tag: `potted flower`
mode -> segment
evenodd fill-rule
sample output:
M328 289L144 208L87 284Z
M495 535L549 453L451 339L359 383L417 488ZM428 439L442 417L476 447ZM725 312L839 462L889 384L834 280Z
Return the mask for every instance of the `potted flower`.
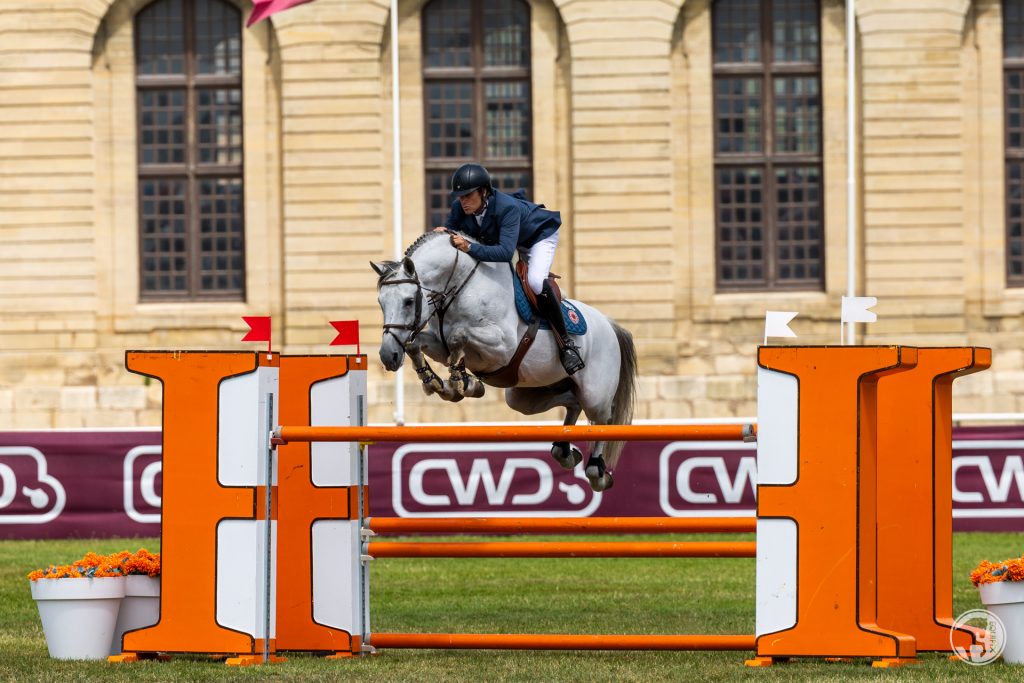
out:
M159 618L160 574L161 569L160 556L141 549L134 554L124 551L111 555L110 559L120 564L124 572L125 596L121 603L109 654L114 655L120 654L122 650L122 637L126 631L144 628L156 624Z
M31 593L37 604L50 656L59 659L105 659L109 653L115 632L122 601L126 594L127 576L152 573L159 574L159 557L141 549L134 555L126 552L105 556L90 552L80 559L68 565L52 565L29 573Z
M1005 628L1005 648L1002 654L1003 661L1009 663L1024 663L1024 556L996 563L983 560L971 574L971 581L979 590L981 601L1002 623Z

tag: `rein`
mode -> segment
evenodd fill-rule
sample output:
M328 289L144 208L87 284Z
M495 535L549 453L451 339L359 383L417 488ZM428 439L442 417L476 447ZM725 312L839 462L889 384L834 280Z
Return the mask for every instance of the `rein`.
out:
M476 272L480 265L478 260L465 278L457 287L449 287L458 267L461 251L456 249L455 258L442 290L435 290L424 286L415 272L412 277L383 281L380 286L407 284L415 284L419 290L415 302L415 314L413 323L384 323L383 328L385 333L391 335L405 350L427 325L431 317L436 316L438 320L438 332L447 357L451 355L444 333L444 316ZM432 313L421 320L424 292L426 292L426 298L432 309ZM410 333L404 342L392 331L394 329L408 330Z

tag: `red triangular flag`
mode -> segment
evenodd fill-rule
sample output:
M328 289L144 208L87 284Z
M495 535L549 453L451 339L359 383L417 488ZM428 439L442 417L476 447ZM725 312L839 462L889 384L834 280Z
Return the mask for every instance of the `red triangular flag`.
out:
M241 341L246 342L256 342L265 341L269 342L271 339L271 316L260 316L256 317L248 316L243 316L243 320L249 325L250 331L243 337Z
M336 337L330 343L330 345L355 345L357 348L357 355L360 355L359 340L359 324L358 320L349 320L345 321L330 321L330 323L338 333Z
M254 0L254 5L253 10L246 24L247 28L248 27L276 13L304 3L310 2L313 0Z

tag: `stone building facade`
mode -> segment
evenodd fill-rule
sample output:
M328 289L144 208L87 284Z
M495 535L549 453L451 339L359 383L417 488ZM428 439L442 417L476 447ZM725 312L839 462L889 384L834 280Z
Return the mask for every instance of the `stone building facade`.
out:
M390 3L386 0L315 0L243 30L248 0L219 0L238 12L240 43L234 75L241 121L234 173L244 179L244 295L226 299L148 297L143 288L140 193L149 172L140 165L140 91L139 53L150 49L136 28L153 0L0 0L0 263L0 428L128 427L159 424L160 387L122 369L125 349L242 349L243 315L273 315L275 348L288 353L328 353L329 320L360 319L371 366L371 421L393 420L395 384L375 360L381 317L369 262L394 255ZM561 211L565 225L555 270L564 274L564 290L612 315L635 335L641 370L637 418L717 417L754 414L754 351L762 336L764 310L800 311L792 326L803 344L839 343L839 303L847 285L846 9L840 0L812 1L813 25L799 24L791 45L809 61L808 77L774 44L773 21L802 4L799 0L512 0L527 18L530 181L535 199ZM993 0L859 0L856 5L858 45L858 293L879 297L877 322L857 330L859 343L992 346L994 369L960 381L957 412L1024 411L1024 288L1017 272L1020 190L1012 132L1022 111L1006 31L1020 29L1018 3ZM725 177L736 181L734 151L758 126L747 118L752 107L775 108L773 136L811 139L812 177L817 218L811 283L735 283L727 259L750 250L726 224ZM453 12L482 0L398 0L398 33L403 243L408 245L426 227L432 152L425 38L433 2ZM407 371L406 421L516 420L493 388L483 399L453 405L424 397ZM729 89L726 81L755 80L749 65L729 63L730 42L746 24L744 12L762 12L764 33L736 49L774 51L782 63L773 96ZM779 142L765 183L791 182L785 144ZM796 215L773 184L775 217ZM803 101L781 82L814 85ZM729 114L723 108L748 96L762 98ZM191 9L201 0L156 0ZM743 229L759 230L758 220L744 213Z

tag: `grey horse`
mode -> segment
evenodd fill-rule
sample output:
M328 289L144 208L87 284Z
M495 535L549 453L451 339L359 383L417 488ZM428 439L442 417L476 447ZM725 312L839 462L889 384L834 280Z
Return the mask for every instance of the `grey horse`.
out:
M513 276L509 263L479 262L453 247L447 234L428 231L406 250L404 259L371 264L378 278L378 300L384 320L380 359L387 370L397 371L407 353L422 381L424 391L452 402L484 395L484 384L474 374L484 376L508 365L527 327L513 306ZM530 416L559 406L566 409L564 425L574 425L583 412L592 424L630 424L633 415L637 362L631 334L594 308L580 302L571 301L587 320L587 333L576 339L586 367L569 378L561 365L553 332L541 331L523 359L516 384L505 389L505 402L514 410ZM594 442L584 471L594 491L606 490L613 485L612 472L621 453L623 442ZM552 445L552 456L564 467L572 470L583 458L579 450L567 442L557 442ZM430 367L425 357L448 364L451 377L443 381Z

